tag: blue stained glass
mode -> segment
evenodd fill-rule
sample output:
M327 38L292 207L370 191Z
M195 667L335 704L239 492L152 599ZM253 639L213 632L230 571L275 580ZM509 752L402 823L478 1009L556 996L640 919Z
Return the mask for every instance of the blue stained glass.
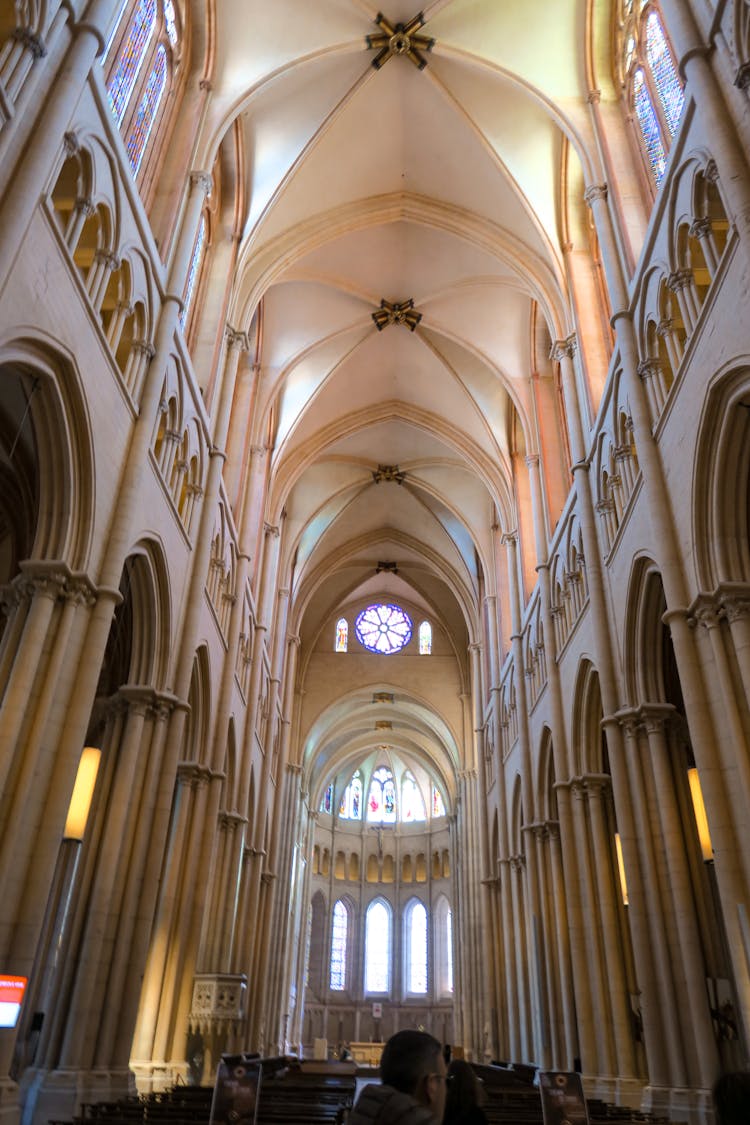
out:
M346 960L348 921L347 912L343 903L339 900L335 905L333 911L332 940L330 970L330 989L335 990L344 990L346 981Z
M202 214L189 270L182 310L179 317L180 325L184 328L190 309L203 252L207 229L206 217Z
M634 97L634 105L650 164L657 184L661 182L665 171L666 159L657 117L646 85L642 70L638 69L635 73L633 81Z
M670 135L674 136L680 121L684 103L684 94L670 49L665 37L657 13L651 12L646 20L646 54L666 120Z
M113 112L118 123L121 123L131 95L139 69L145 55L147 46L153 32L156 20L156 0L140 0L134 14L116 66L110 78L107 89Z
M392 654L399 651L410 641L412 633L412 621L400 607L390 604L375 604L368 607L357 616L355 623L355 632L360 643L367 649L373 652L383 654Z
M167 66L166 49L160 45L157 50L153 67L126 143L126 147L130 164L134 174L138 172L157 113L158 107L166 85Z
M330 814L332 809L333 788L332 784L327 787L325 792L320 811Z

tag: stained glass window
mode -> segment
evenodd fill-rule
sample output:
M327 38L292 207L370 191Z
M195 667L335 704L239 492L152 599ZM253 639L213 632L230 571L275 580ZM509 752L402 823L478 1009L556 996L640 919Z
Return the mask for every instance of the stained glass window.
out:
M331 783L326 789L320 808L320 811L330 814L332 809L333 793L333 786Z
M666 163L666 156L661 137L659 125L655 110L641 68L635 72L633 83L634 105L647 155L657 184L661 182L664 174Z
M434 912L434 972L436 993L443 998L453 992L453 954L452 931L452 913L447 898L441 895L438 899Z
M348 646L348 624L345 618L340 618L336 625L336 630L335 651L346 653Z
M667 42L658 15L654 12L650 12L646 21L646 53L656 88L664 113L670 136L674 136L680 121L684 103L684 94L671 52Z
M156 24L156 0L140 0L136 8L117 63L108 83L108 94L116 120L121 123L136 81L137 75Z
M424 802L420 791L412 774L406 773L402 783L401 816L402 821L408 822L415 821L424 821L426 818Z
M432 813L433 817L445 816L446 814L444 803L441 795L437 787L433 786L432 791Z
M406 916L406 927L407 933L406 948L407 958L406 991L413 994L425 994L427 990L427 912L425 906L420 902L415 902L408 910Z
M330 976L330 990L343 990L346 985L346 972L348 921L348 913L343 903L340 899L334 904L333 913Z
M365 932L365 992L370 993L388 993L390 986L391 934L391 917L389 907L381 900L376 900L367 908Z
M339 816L343 819L361 819L362 789L361 771L357 770L345 790L340 803L339 810Z
M395 785L391 771L387 767L381 766L373 773L367 803L367 821L372 822L393 823L396 819Z
M156 118L159 105L166 85L167 69L167 56L165 47L158 45L153 66L144 90L143 96L131 128L126 144L129 161L134 174L138 172L147 143Z
M429 622L423 621L419 627L419 655L430 655L432 646L432 630Z
M164 0L164 16L167 35L172 46L176 46L178 37L175 10L173 0Z
M183 328L186 324L195 289L203 254L207 231L207 223L205 215L202 215L200 222L189 269L182 309L180 313L180 323Z
M357 638L362 645L370 651L382 654L390 654L398 652L410 641L412 633L412 623L410 618L400 607L390 604L373 604L361 612L357 617L355 623L355 630Z

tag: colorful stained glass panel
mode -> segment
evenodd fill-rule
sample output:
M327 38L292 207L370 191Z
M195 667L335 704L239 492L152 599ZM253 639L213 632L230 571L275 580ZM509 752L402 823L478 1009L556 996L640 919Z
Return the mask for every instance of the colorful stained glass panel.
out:
M126 143L126 147L131 168L134 174L138 172L156 117L158 109L166 84L167 66L166 49L160 45L157 49L153 67Z
M646 54L658 96L663 110L670 136L674 136L679 124L684 104L684 93L669 46L667 42L658 15L652 11L646 19Z
M121 123L135 84L136 78L155 26L156 18L156 0L140 0L136 8L116 66L110 78L107 89L112 109L118 124Z
M664 174L666 163L666 157L657 117L645 81L642 70L638 69L634 76L634 106L647 154L655 180L659 184Z
M346 968L348 915L344 905L339 899L334 906L333 913L330 973L330 990L344 990L346 983Z
M355 623L355 630L357 638L364 647L373 652L387 655L398 652L411 640L412 624L410 617L399 607L391 604L373 604L361 612L357 617Z
M206 216L202 214L189 269L182 309L179 318L181 327L184 327L188 317L194 293L205 244L207 229Z

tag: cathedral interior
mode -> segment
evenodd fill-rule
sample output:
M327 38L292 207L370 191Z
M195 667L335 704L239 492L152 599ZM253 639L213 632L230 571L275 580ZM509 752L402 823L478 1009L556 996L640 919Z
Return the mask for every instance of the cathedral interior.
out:
M227 0L0 0L0 1125L42 1125L96 1099L212 1081L222 1052L311 1055L421 1027L473 1058L581 1072L587 1093L696 1124L712 1122L710 1090L718 1075L748 1066L750 1008L750 6L747 0L426 0L421 12L399 0Z

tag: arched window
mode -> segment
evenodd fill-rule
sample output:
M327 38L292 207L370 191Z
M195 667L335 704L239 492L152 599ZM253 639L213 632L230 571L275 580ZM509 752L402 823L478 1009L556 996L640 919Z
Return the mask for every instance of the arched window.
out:
M412 622L407 613L396 605L377 603L369 606L359 613L355 621L355 632L358 640L365 648L373 652L386 655L398 652L412 639Z
M128 30L121 46L117 61L107 83L107 90L114 115L119 125L122 121L148 47L156 26L156 0L138 0ZM111 45L117 32L117 27L109 44Z
M404 776L401 789L401 820L407 822L422 821L426 819L424 800L417 784L413 776L407 772Z
M147 81L146 86L127 138L126 147L131 168L134 174L138 173L146 147L155 122L166 85L167 71L167 57L166 50L161 44L157 47L156 56Z
M343 819L361 819L362 795L362 787L361 772L357 770L346 788L342 797L339 808L339 816Z
M659 13L653 2L646 0L619 0L617 64L621 83L629 110L633 113L639 142L654 181L658 185L663 178L669 147L679 125L684 104L684 93L671 49L666 37Z
M180 43L180 29L173 0L138 0L123 6L119 22L106 50L107 91L114 116L123 135L129 163L134 175L139 172L157 124L164 116L165 94L170 86Z
M453 976L453 952L452 913L447 899L442 895L438 900L434 915L434 948L435 952L434 961L435 986L437 995L443 997L452 994L454 989Z
M344 618L337 620L336 629L335 652L341 652L346 653L348 648L348 621Z
M205 212L201 217L193 249L190 266L186 283L182 309L179 318L183 330L187 323L199 273L205 248L208 224Z
M343 901L339 899L335 904L333 909L331 943L330 976L330 989L336 991L340 991L345 989L347 981L347 950L349 927L349 913Z
M419 900L415 900L407 906L404 917L404 952L405 990L407 994L422 995L427 994L427 912L425 907Z
M445 816L446 812L443 800L439 790L433 785L432 792L432 816L435 817Z
M321 804L320 811L325 813L330 814L332 810L333 792L333 784L330 784L326 789Z
M388 904L380 899L376 899L369 906L366 914L365 937L365 992L382 994L390 992L391 934L391 910Z
M394 823L396 819L396 809L395 786L392 772L386 766L381 766L373 772L367 803L367 821L374 823Z
M432 629L429 622L423 621L419 627L419 655L430 655L432 648Z

